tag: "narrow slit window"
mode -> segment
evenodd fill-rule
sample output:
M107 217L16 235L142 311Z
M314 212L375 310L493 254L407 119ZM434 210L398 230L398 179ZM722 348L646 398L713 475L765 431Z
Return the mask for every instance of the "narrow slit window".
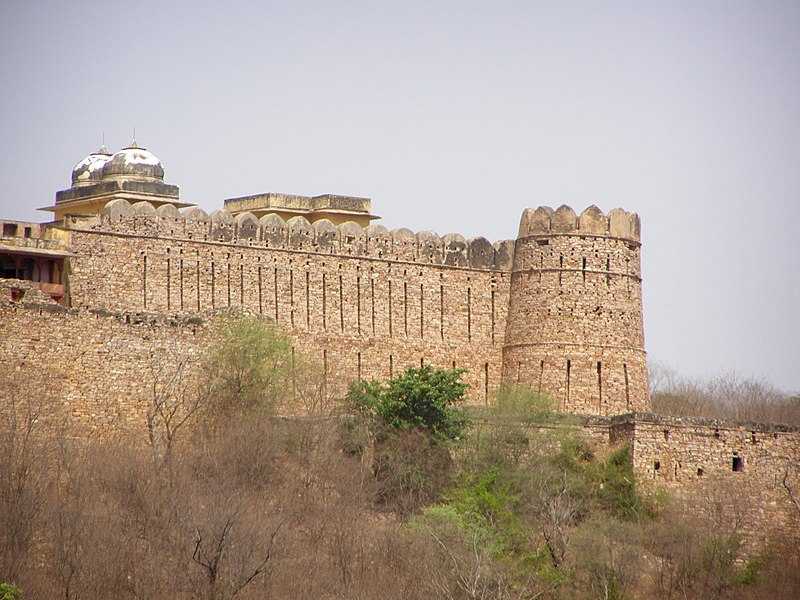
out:
M166 271L167 295L167 310L171 310L171 268L170 249L167 247Z
M407 338L408 334L408 287L407 282L403 281L403 304L404 330L404 334Z
M598 402L600 407L602 407L603 400L602 379L602 364L599 360L596 365L597 373L598 397Z
M226 257L226 274L227 296L227 306L230 307L231 305L231 274L230 253Z
M570 390L571 368L571 360L568 359L566 363L566 380L565 403L565 407L569 403L570 397Z
M732 471L737 472L742 472L744 469L744 465L743 458L734 453L732 460Z
M199 255L199 251L196 251L196 307L199 312L201 308L201 276L200 278L201 265Z
M357 333L360 337L361 333L361 277L357 276L356 280L357 288L357 324Z
M323 330L327 330L327 317L326 313L327 305L327 296L326 275L324 272L322 275L322 306Z
M310 330L310 272L306 269L305 276L305 291L306 325L307 330Z
M289 286L290 308L290 324L293 329L295 325L295 316L294 293L294 285L293 268L290 268L289 273Z
M183 311L184 309L184 268L183 251L181 248L180 253L181 257L179 261L180 285L180 297L179 295L180 310Z
M444 340L444 289L443 285L440 285L440 297L439 295L440 303L440 336L441 340Z
M278 298L278 271L277 267L274 267L273 272L273 285L274 299L273 297L274 305L274 316L276 323L279 321Z
M388 306L389 336L392 337L393 335L393 324L392 315L393 309L392 286L392 282L390 279L388 282Z
M630 398L629 379L627 365L626 363L623 364L624 376L625 390L626 404L626 408L630 410Z
M338 276L339 290L339 311L340 331L344 333L344 312L343 289L343 278L341 274Z
M371 330L374 337L375 334L376 321L375 304L375 293L374 280L371 273L370 280L370 287L371 309Z
M424 338L424 286L421 282L419 292L420 292L419 313L419 321L420 339Z
M467 332L468 342L471 342L472 332L471 315L472 317L471 310L471 287L467 287Z
M262 268L260 264L257 268L257 276L258 292L259 314L263 314L263 289L262 272Z
M147 255L144 253L143 258L142 286L143 302L143 307L147 309Z

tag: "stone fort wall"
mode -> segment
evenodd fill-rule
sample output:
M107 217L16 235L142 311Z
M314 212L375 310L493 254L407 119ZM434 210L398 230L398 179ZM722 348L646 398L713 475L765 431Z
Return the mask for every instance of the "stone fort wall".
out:
M0 373L2 378L15 379L35 397L41 391L49 399L58 398L59 404L48 410L64 416L79 431L95 430L104 435L119 429L144 430L145 418L153 382L158 379L158 370L176 367L180 359L196 356L208 340L207 319L183 319L153 315L115 313L104 310L66 308L55 303L24 280L1 280L0 285Z
M310 224L301 217L285 222L272 214L258 222L250 214L234 219L223 210L208 217L196 209L184 215L166 214L138 206L135 211L117 202L98 219L76 219L69 222L71 252L69 283L70 302L74 308L176 315L200 314L228 307L241 308L273 320L291 336L297 348L319 363L330 376L332 388L342 392L352 379L388 378L409 366L465 367L471 403L486 403L501 380L501 350L505 335L512 242L493 244L482 238L467 240L456 234L440 237L428 232L415 234L403 229L390 232L379 226L363 228L353 224L334 226L326 221Z
M226 307L240 307L274 319L308 353L339 379L339 389L355 378L387 378L408 366L427 365L465 367L471 403L486 403L501 382L526 384L557 399L560 410L584 414L616 414L649 408L642 321L639 228L637 216L618 209L606 216L593 206L578 216L569 208L527 210L523 215L518 240L492 243L483 238L466 239L458 234L444 235L346 223L336 226L325 219L312 224L300 216L285 221L273 213L258 220L249 212L233 216L223 210L207 215L196 207L180 213L170 204L156 209L145 201L130 206L124 199L109 203L98 218L70 220L71 271L69 277L71 306L169 314L199 313Z

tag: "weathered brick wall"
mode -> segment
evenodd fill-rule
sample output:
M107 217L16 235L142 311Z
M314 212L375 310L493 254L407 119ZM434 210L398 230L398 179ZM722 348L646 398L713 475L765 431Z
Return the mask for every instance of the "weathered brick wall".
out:
M642 318L639 226L638 216L616 209L607 216L592 206L578 217L569 207L563 206L556 211L543 207L523 214L514 254L505 344L503 348L503 378L525 384L553 396L561 410L581 414L611 415L649 408L649 400Z
M511 243L493 245L482 238L468 241L457 235L440 237L426 232L414 235L406 229L390 232L378 226L363 229L350 223L335 227L325 221L311 225L301 217L286 223L273 215L258 222L244 214L234 221L225 212L197 219L151 213L114 215L106 213L101 220L76 221L71 224L70 298L72 306L121 312L152 312L164 315L198 314L219 308L239 307L275 320L293 339L297 348L317 361L331 377L330 387L342 391L352 379L387 378L409 366L424 364L469 369L465 376L471 402L484 403L501 381L500 360L508 302Z
M44 395L60 403L47 411L62 411L79 430L96 430L105 435L115 429L143 429L153 381L158 379L158 369L170 370L182 357L192 361L206 341L208 329L200 319L167 318L156 315L115 314L100 310L68 309L57 304L31 286L30 282L4 280L0 286L0 357L4 377L21 377L24 386L55 386ZM10 287L24 290L24 295L16 301L11 300Z
M730 527L736 519L741 521L740 528L749 542L757 545L766 541L778 531L800 540L800 510L793 505L783 483L785 475L788 484L800 497L800 430L780 425L735 423L708 419L664 416L651 414L635 414L613 419L611 431L626 430L620 437L632 444L634 470L639 481L664 488L686 501L690 509L707 513L716 511ZM734 470L734 459L740 459L741 470Z

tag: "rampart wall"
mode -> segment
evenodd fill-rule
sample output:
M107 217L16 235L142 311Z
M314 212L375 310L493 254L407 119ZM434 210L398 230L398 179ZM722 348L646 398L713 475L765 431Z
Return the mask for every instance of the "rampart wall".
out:
M325 220L311 224L300 216L285 222L273 214L258 220L246 213L235 218L221 210L209 217L195 208L181 215L142 203L129 207L117 200L109 205L100 219L71 221L69 292L73 308L174 315L197 314L235 306L272 319L293 338L298 349L319 362L332 379L330 385L342 391L354 379L387 378L409 366L424 364L468 369L464 379L469 385L469 400L484 404L501 381L501 349L505 334L512 242L493 244L482 238L467 240L456 233L441 237L429 232L413 233L404 229L390 232L380 226L360 227L350 222L336 226Z

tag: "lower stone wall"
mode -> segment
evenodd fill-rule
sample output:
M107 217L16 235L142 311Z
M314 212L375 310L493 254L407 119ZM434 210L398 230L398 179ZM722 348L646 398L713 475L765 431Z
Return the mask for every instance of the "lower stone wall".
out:
M735 527L744 534L748 543L758 546L778 533L800 540L800 509L793 504L785 485L789 486L800 500L800 429L771 424L741 423L698 418L674 417L644 413L612 417L610 435L632 443L634 472L641 483L658 487L685 501L687 508L716 518L722 527Z
M101 433L117 428L144 427L146 410L154 379L158 378L158 371L167 372L183 357L190 359L198 354L207 328L200 319L187 320L161 319L144 315L116 315L100 311L92 312L64 308L23 287L30 282L4 281L0 288L0 377L14 379L12 389L48 387L46 398L59 398L59 405L50 407L50 411L59 412L81 430L96 430ZM25 293L18 301L10 301L9 291L12 287ZM40 388L31 393L42 397Z
M800 502L800 429L776 424L742 423L691 417L677 417L647 413L631 413L612 417L584 416L575 426L597 447L629 445L637 482L642 488L652 491L665 491L686 513L708 519L723 531L738 531L743 537L746 552L754 554L775 538L800 540L800 509L791 498L786 485Z

